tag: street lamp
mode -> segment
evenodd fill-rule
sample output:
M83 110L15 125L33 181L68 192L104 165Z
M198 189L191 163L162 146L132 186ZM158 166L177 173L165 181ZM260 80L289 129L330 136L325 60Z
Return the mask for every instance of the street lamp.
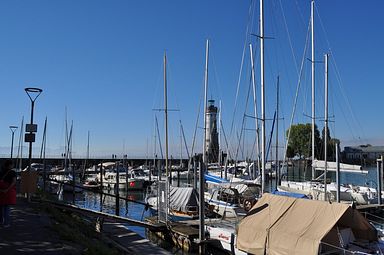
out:
M35 134L37 131L37 125L33 124L34 104L38 96L42 93L42 89L38 88L25 88L25 91L31 101L31 119L30 124L27 124L26 127L25 142L29 142L29 170L31 169L32 153L32 143L35 142Z
M11 146L10 158L12 161L13 155L13 149L14 137L14 133L18 127L16 126L9 126L10 129L12 133Z

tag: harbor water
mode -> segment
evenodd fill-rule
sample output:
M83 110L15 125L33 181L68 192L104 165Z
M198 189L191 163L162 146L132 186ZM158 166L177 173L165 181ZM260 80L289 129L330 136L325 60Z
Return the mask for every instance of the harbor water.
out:
M84 191L81 193L76 193L74 201L72 193L64 193L58 196L59 198L69 203L75 202L75 205L80 207L112 214L116 214L116 202L114 196L103 196L102 201L102 207L100 203L100 195L98 192L88 191ZM343 184L350 184L368 186L377 189L377 170L374 166L368 169L368 173L346 173L344 172L340 174L340 182ZM119 216L125 217L137 220L144 220L146 217L153 216L145 205L120 199ZM120 197L140 202L145 202L146 191L128 191L130 192L120 191ZM172 247L172 245L159 240L150 240L154 241L162 247L176 254L191 254ZM132 226L128 224L124 224L127 228L137 233L141 236L147 238L145 229L142 227ZM289 180L303 180L303 173L299 171L292 171L293 175L289 176ZM267 191L273 192L276 186L274 178L268 181L266 187ZM180 182L180 186L186 186L189 184L184 180ZM330 177L334 182L335 173L331 173ZM106 191L103 192L108 192L112 195L114 194L114 190ZM177 185L177 181L173 181L171 185L175 186Z

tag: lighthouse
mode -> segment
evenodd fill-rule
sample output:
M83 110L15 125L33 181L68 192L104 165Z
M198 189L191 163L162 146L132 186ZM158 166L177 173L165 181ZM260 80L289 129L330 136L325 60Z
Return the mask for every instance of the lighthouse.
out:
M214 104L215 100L208 100L208 106L207 106L205 118L206 122L206 128L205 132L206 132L205 138L206 136L205 145L205 151L204 151L207 157L207 162L209 163L218 162L219 156L218 132L217 129L217 115L218 109Z

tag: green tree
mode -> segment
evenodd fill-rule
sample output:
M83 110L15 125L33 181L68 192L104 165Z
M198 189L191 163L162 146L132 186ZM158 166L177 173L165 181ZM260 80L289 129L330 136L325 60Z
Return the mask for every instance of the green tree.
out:
M329 127L327 130L327 159L330 160L335 160L336 152L336 143L339 147L340 145L340 140L336 138L332 138L330 134ZM320 156L321 154L320 159L324 159L324 148L325 148L324 144L324 140L325 128L323 128L322 131L321 149ZM340 146L339 148L339 153L340 151Z
M300 158L309 158L312 154L311 150L312 148L311 141L312 131L312 127L310 123L305 124L299 124L290 126L291 132L290 137L288 142L289 154L291 154L286 156L296 156ZM317 159L319 150L318 149L321 145L320 133L316 125L315 127L315 156ZM287 137L288 136L289 128L286 132Z

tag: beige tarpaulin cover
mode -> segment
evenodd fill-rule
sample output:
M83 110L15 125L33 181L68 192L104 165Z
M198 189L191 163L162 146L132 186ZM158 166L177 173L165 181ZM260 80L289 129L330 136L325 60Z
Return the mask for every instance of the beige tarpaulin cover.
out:
M349 205L337 203L332 203L321 201L293 198L268 194L264 194L251 211L263 205L267 207L252 215L245 217L239 224L237 240L237 248L252 254L288 255L297 254L318 254L318 251L320 242L337 223L341 227L351 227L356 237L371 240L375 240L375 231L359 212L352 209Z

